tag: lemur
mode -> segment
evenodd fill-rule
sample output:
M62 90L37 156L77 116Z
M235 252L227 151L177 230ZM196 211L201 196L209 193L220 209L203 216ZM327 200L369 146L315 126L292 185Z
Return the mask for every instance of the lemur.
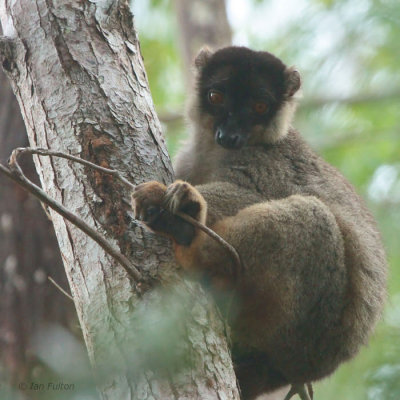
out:
M213 52L203 49L196 58L197 86L189 113L192 124L192 135L177 157L175 167L176 181L167 187L155 181L139 184L133 193L133 205L136 216L155 232L172 238L177 261L185 270L206 276L214 290L233 290L237 299L235 316L230 319L233 347L233 360L243 399L249 399L287 384L300 385L320 379L330 374L343 362L353 357L367 340L381 313L386 293L386 259L380 236L373 218L349 182L334 168L313 151L291 125L297 103L296 96L301 85L299 72L268 52L251 50L244 47L229 47ZM237 249L244 267L239 268L227 251L205 233L175 214L182 211L209 227Z

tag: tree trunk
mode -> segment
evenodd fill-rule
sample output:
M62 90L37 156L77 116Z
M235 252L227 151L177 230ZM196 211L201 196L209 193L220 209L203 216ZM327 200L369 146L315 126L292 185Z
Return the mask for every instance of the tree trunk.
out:
M127 189L110 178L64 160L36 156L34 160L44 190L107 237L153 283L143 285L140 297L135 284L121 266L117 264L94 242L54 212L51 215L90 359L97 373L99 389L103 399L239 398L222 322L212 304L197 285L181 280L176 273L167 241L144 230L132 216ZM172 169L151 99L131 15L125 1L101 0L88 2L64 0L21 0L13 3L1 0L3 33L13 40L2 40L3 66L10 78L24 117L31 146L48 148L77 155L103 166L117 169L133 182L138 183L153 179L167 183L173 181ZM172 346L180 349L189 362L171 374L171 366L158 372L158 353L148 355L146 351L154 351L154 346L147 347L137 338L146 338L163 324L163 313L170 311L162 290L156 290L168 280L180 298L187 299L189 311L184 321L178 320L170 329L179 332L176 343L159 346L162 351ZM160 272L164 273L161 284L155 284ZM136 365L140 358L145 362Z
M30 346L30 340L43 324L54 323L69 327L76 324L76 313L71 301L60 293L46 278L50 276L63 286L68 286L53 227L43 211L40 203L30 196L19 186L0 175L0 291L1 295L0 310L0 365L6 368L4 379L14 384L29 379L29 375L35 367L37 372L40 364ZM28 138L18 105L7 78L0 69L0 161L6 161L13 148L28 146ZM30 159L25 159L23 165L28 177L38 183L38 179L33 163Z

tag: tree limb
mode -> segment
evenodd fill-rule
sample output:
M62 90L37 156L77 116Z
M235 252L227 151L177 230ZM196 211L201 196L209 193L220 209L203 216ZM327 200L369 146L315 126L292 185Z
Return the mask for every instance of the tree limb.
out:
M10 170L1 164L0 165L0 171L23 187L41 201L47 205L85 233L90 237L104 249L104 251L120 263L128 274L136 281L142 281L142 275L131 262L94 229L81 219L72 213L60 203L49 197L43 190L25 177L17 161L18 154L21 153L21 147L11 154L9 162Z
M126 186L133 190L136 186L124 177L119 171L103 167L75 156L61 152L38 148L18 148L13 150L9 160L10 171L12 176L6 175L16 181L38 198L50 207L83 231L94 240L110 255L117 260L134 279L139 280L143 280L140 272L130 263L128 259L115 249L99 234L82 220L70 212L61 204L52 199L37 186L28 180L23 173L17 161L18 156L25 153L47 156L64 158L81 164L99 171L113 176ZM186 214L178 211L176 215L200 229L206 233L228 251L239 268L243 268L240 257L236 249L215 232L203 224ZM5 167L0 164L2 173Z

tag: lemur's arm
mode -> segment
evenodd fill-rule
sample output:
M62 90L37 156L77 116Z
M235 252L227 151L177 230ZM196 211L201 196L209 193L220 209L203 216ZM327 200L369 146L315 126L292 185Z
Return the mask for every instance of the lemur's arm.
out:
M313 196L291 196L285 199L266 202L232 184L220 185L222 183L202 185L197 188L184 181L176 181L168 187L153 181L138 186L133 194L133 204L136 216L155 232L165 235L173 239L176 258L185 269L209 270L211 274L237 276L236 266L230 254L216 242L201 231L173 214L178 211L186 213L201 222L205 223L237 249L247 270L256 276L262 273L256 285L266 285L266 280L275 281L274 277L266 275L287 271L296 264L298 273L307 267L311 274L313 268L321 269L320 279L329 279L329 274L321 271L329 264L343 266L343 244L342 237L335 218L326 205ZM299 278L294 273L293 280Z

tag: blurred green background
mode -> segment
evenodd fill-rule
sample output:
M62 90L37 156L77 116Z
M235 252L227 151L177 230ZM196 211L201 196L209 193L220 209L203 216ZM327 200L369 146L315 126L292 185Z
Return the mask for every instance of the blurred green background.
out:
M383 319L369 345L352 361L340 367L334 375L315 385L316 398L326 400L348 399L355 400L400 399L400 122L400 2L396 0L258 0L226 0L227 12L233 35L233 43L272 52L289 64L298 66L303 78L303 98L297 114L295 125L318 152L339 169L356 187L376 216L384 238L390 265L389 298ZM170 152L173 157L187 131L181 115L184 109L185 87L182 62L178 46L178 31L173 6L169 0L143 0L134 2L133 11L154 101L165 131Z

